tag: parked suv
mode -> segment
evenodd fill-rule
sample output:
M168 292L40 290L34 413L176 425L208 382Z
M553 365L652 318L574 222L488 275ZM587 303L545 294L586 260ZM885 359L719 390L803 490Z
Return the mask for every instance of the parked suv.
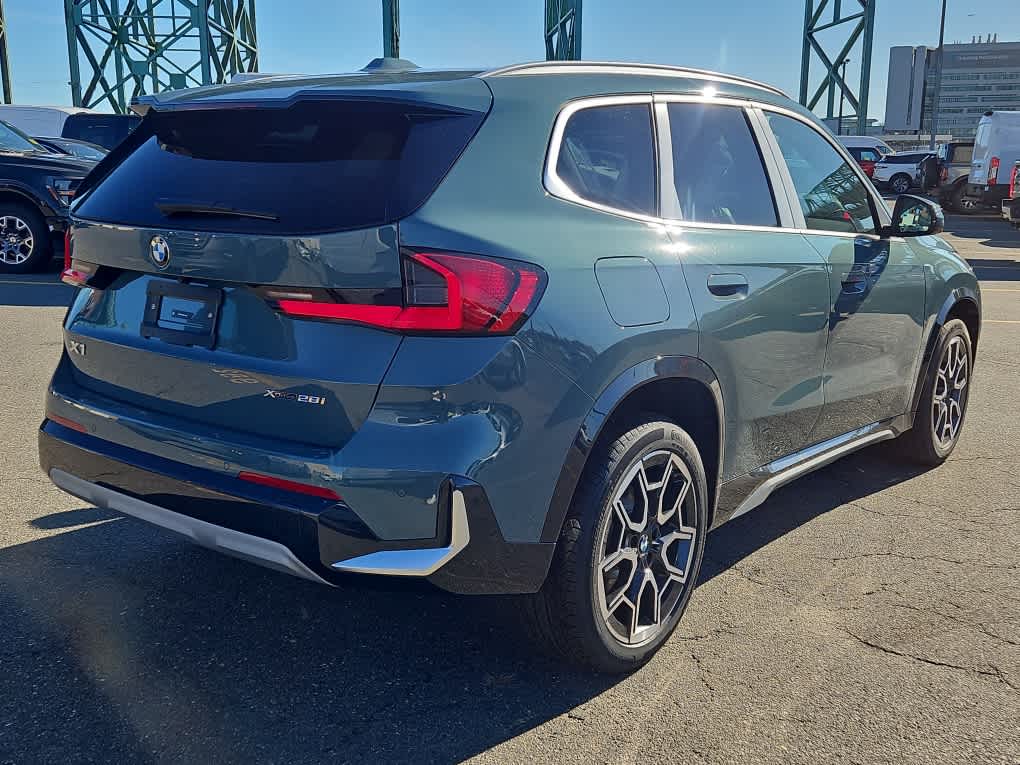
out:
M56 246L58 250L67 226L69 205L79 183L96 163L52 152L0 120L0 273L22 273L43 267L49 262Z
M872 177L876 185L887 188L894 193L899 194L905 193L920 183L921 167L924 160L931 156L931 152L903 152L884 156L876 163Z
M875 149L867 147L854 147L845 147L850 156L857 162L868 177L872 178L874 174L876 164L882 160L882 155Z
M935 466L953 452L966 412L981 306L971 268L939 236L941 211L927 200L902 195L893 215L849 155L810 113L770 86L735 77L670 67L556 62L487 71L388 71L384 74L263 80L146 98L144 122L87 180L75 208L68 281L82 287L64 321L64 351L50 385L39 440L41 467L57 486L91 503L155 523L207 546L322 583L347 584L346 573L421 577L456 593L526 593L525 618L550 647L591 668L624 672L647 660L675 628L695 586L708 531L758 506L779 486L861 447L896 437L905 456Z
M938 147L939 181L935 194L942 202L957 212L968 213L976 212L978 207L976 200L966 195L967 185L974 147L974 141L961 141L942 144Z

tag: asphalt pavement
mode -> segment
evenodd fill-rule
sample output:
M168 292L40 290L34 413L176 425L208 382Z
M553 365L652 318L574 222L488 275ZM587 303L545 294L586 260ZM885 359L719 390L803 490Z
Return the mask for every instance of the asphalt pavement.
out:
M421 586L373 583L332 590L202 550L158 529L90 507L52 487L37 467L36 438L46 382L61 349L59 323L71 293L52 274L0 279L0 444L0 763L250 763L539 762L1020 763L1020 242L1020 234L994 218L949 218L947 236L973 264L982 282L985 312L967 422L960 445L946 465L926 472L896 462L888 444L870 448L780 490L764 506L711 534L698 590L678 631L648 666L626 678L593 677L569 671L534 653L518 627L513 598L456 598Z

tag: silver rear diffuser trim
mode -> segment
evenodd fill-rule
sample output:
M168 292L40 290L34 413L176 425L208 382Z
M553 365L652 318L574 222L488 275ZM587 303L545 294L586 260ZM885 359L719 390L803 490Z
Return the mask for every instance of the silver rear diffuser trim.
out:
M247 561L323 584L330 584L304 564L285 546L280 543L199 520L146 502L84 480L54 467L50 472L50 478L59 488L98 507L115 511L143 520L183 536L197 544Z
M452 493L451 506L450 543L447 547L418 549L384 550L333 563L331 567L339 571L396 576L408 576L425 577L434 573L467 546L470 536L464 497L460 490L454 489Z

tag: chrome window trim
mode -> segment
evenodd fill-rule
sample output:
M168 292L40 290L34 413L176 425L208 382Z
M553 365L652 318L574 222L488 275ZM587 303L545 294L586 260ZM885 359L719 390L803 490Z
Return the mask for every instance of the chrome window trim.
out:
M512 65L483 72L476 76L484 78L518 75L557 74L589 74L608 73L651 76L661 76L703 80L722 83L754 87L787 98L789 95L776 86L749 78L702 69L658 64L647 64L605 61L583 61L575 62L553 61L538 61Z
M648 106L653 145L653 161L658 161L655 143L655 123L651 108L653 100L651 94L632 94L630 95L602 96L580 99L569 102L561 109L556 118L546 155L543 177L544 188L552 196L589 208L649 223L662 223L659 217L602 204L585 198L575 192L557 173L556 167L566 126L573 115L582 110L610 106L638 104Z
M793 110L767 103L744 99L703 94L669 94L657 93L583 97L566 103L557 114L547 149L543 173L543 186L550 196L590 209L646 223L666 226L671 230L690 228L709 230L779 233L848 238L866 237L878 240L882 239L881 233L869 234L809 229L804 225L799 200L774 136L765 119L764 111L772 111L797 120L809 126L836 148L863 181L884 225L891 224L891 216L884 203L876 204L875 197L881 198L841 145L835 143L814 125L810 119ZM663 141L670 138L668 127L668 113L663 130L659 107L672 102L710 103L740 107L753 115L758 110L767 142L777 159L780 176L786 193L790 226L784 225L782 200L776 199L780 212L780 226L772 226L695 222L648 215L609 206L588 200L573 192L554 171L566 124L571 116L582 109L608 105L631 104L648 104L652 107L653 129L658 169L661 214L663 177L668 173L672 182L672 160L671 142L667 154L663 154ZM671 158L667 172L665 156ZM888 237L894 241L904 241L898 237ZM772 178L774 198L776 179ZM752 116L752 129L757 127Z

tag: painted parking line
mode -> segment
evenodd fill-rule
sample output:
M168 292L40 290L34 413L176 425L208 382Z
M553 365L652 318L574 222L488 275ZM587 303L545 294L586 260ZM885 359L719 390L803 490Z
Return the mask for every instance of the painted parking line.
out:
M1020 324L1020 320L997 320L983 319L981 324Z

